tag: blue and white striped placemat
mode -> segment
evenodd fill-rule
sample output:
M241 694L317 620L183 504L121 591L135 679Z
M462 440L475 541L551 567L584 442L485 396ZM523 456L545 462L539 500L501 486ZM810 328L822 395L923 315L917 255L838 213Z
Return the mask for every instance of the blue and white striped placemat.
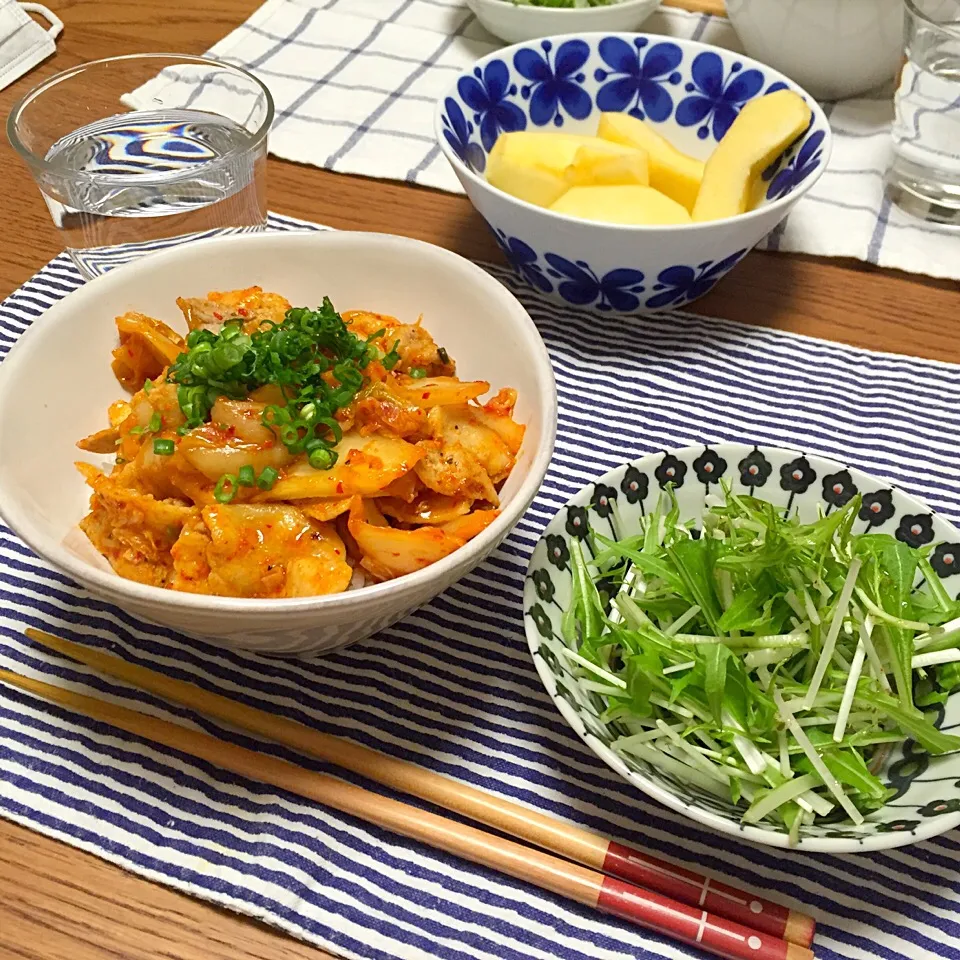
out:
M462 190L436 143L433 127L434 106L460 72L504 43L487 34L461 0L268 0L246 21L213 47L210 54L252 70L270 88L278 108L268 147L278 157L336 171L411 182L455 192ZM833 155L825 174L760 248L860 259L876 265L945 278L960 279L960 227L944 227L915 220L890 204L884 195L883 175L891 163L892 97L888 94L825 105L834 135ZM663 7L641 26L646 32L696 40L739 51L739 40L727 19ZM209 86L194 106L207 101L215 109L216 90ZM148 101L154 89L149 85L137 92ZM942 109L957 110L956 102Z
M631 322L568 312L527 293L509 273L491 268L525 303L543 333L556 367L561 407L556 456L538 499L500 550L472 574L404 622L336 656L312 662L284 662L231 653L150 626L98 601L37 559L6 528L0 528L0 665L206 730L225 739L323 768L46 653L22 637L28 625L111 650L122 657L406 759L726 878L818 916L818 960L960 960L960 833L876 855L841 858L771 851L710 833L627 787L586 749L547 700L528 655L521 622L521 591L528 553L551 515L580 485L628 458L683 444L752 441L820 452L882 475L960 521L960 367L860 350L772 331L681 314ZM265 921L346 957L380 960L617 960L702 956L575 905L276 790L232 776L0 685L0 814L146 876ZM0 306L0 357L45 308L81 284L73 266L61 255ZM275 217L277 229L305 228L303 223Z

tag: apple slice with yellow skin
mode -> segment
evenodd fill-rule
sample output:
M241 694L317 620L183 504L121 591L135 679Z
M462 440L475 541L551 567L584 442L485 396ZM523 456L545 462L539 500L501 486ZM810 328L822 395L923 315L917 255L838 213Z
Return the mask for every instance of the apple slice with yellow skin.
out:
M688 211L693 209L700 187L704 170L704 163L681 152L655 130L653 126L628 114L618 113L603 113L600 118L598 132L600 137L611 142L640 149L647 154L649 171L649 185L684 206Z
M749 209L756 179L783 151L807 129L811 118L811 109L797 93L785 89L751 100L744 106L706 164L703 179L693 212L694 222L710 221L732 217L745 212Z
M688 211L677 202L648 186L629 185L625 186L587 186L573 187L550 207L552 211L581 219L627 225L660 225L689 224L691 220Z

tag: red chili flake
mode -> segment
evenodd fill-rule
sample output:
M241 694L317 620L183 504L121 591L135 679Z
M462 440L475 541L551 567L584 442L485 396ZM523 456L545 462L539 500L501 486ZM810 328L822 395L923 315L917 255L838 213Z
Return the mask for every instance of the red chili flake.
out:
M222 313L218 312L214 312L213 315L215 319L219 321L223 319L223 317Z
M248 315L248 310L244 307L239 307L237 310L237 314L240 316L245 317Z
M430 395L430 392L424 392L422 395L422 399L428 399Z
M343 484L342 482L338 482L336 488L337 493L343 493Z

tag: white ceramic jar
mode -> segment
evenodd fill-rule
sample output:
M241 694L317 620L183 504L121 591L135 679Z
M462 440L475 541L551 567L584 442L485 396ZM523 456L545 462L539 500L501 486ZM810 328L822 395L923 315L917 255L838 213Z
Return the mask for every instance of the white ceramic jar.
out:
M902 0L726 0L727 12L747 54L779 70L821 100L843 99L866 93L892 81L897 74L903 53L904 17Z

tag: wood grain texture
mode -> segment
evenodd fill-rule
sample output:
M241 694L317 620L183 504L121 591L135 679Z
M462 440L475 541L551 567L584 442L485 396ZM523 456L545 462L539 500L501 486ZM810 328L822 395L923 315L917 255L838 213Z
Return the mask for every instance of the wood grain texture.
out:
M242 960L334 960L328 955L270 928L137 877L96 857L8 822L0 820L0 959L5 960Z
M0 820L0 957L33 960L157 960L323 960L327 955L250 922L131 875L106 862ZM906 354L960 362L960 344L954 327L960 301L957 284L871 269L860 264L755 252L696 309L701 313ZM468 256L500 262L501 258L486 228L464 198L401 185L345 176L270 159L268 192L272 209L346 229L391 232L425 239ZM0 114L6 116L15 100L46 76L86 60L130 52L169 51L200 54L254 12L260 0L163 0L46 0L66 25L54 57L0 94ZM0 298L22 283L62 248L44 205L27 170L3 137L0 141L0 180L6 229L0 235ZM718 12L719 0L681 0Z

